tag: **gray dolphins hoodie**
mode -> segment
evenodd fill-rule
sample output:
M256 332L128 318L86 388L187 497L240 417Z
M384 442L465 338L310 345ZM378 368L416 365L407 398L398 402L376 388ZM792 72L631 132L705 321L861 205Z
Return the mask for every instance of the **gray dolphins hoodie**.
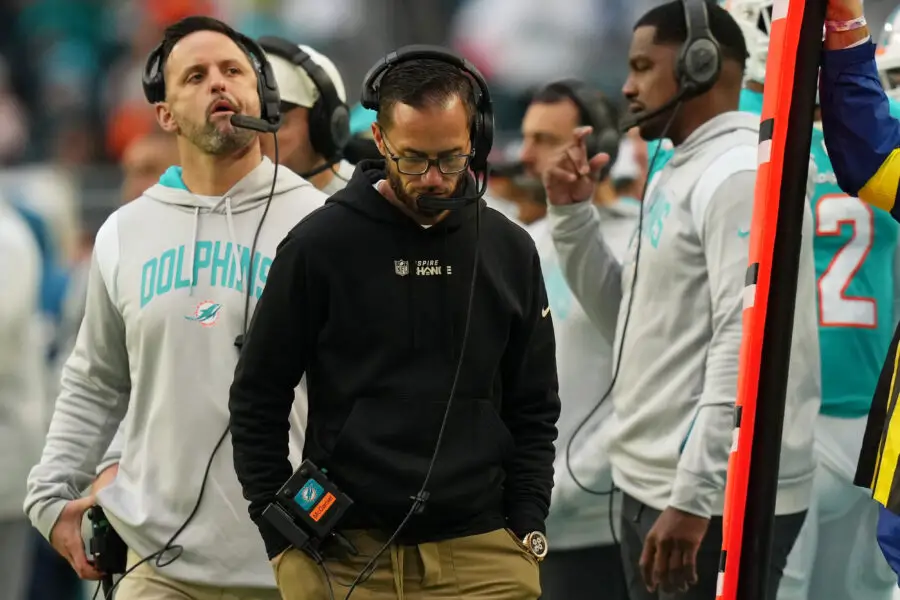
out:
M646 194L639 260L636 255L638 236L634 236L625 261L619 262L610 251L589 205L550 206L553 236L568 283L589 316L621 355L620 367L611 396L617 427L608 449L616 485L626 493L658 511L670 506L703 517L722 514L727 466L731 446L741 338L744 282L749 260L749 230L754 202L760 116L742 112L727 112L705 123L689 136L650 183ZM814 471L813 426L822 399L812 251L812 215L807 201L798 197L805 209L783 436L775 513L781 515L801 512L809 507ZM810 164L809 191L814 179L815 167ZM581 452L600 447L587 441ZM627 332L622 330L631 304Z
M61 388L41 461L30 473L25 509L32 522L47 539L66 501L76 498L89 484L121 421L121 457L117 479L98 494L98 501L129 548L143 558L161 549L194 509L207 463L229 422L228 396L238 356L235 339L244 329L247 293L250 316L262 291L278 245L294 225L325 202L326 196L287 168L279 168L273 196L252 257L250 250L272 188L274 165L267 158L222 197L202 197L187 191L178 168L172 168L140 198L113 212L97 234L90 273L85 314L73 352L63 366ZM167 576L190 582L220 586L275 587L274 577L255 526L250 520L233 465L231 443L226 439L215 454L198 513L174 543L183 547L183 555L164 569ZM294 407L291 458L296 461L302 447L306 405L302 392Z

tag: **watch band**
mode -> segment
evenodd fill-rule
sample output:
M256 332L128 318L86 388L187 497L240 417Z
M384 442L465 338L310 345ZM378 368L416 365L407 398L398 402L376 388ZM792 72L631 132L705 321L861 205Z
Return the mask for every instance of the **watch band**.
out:
M867 22L865 16L859 16L857 18L845 21L825 21L825 30L831 32L846 32L860 29L867 26Z

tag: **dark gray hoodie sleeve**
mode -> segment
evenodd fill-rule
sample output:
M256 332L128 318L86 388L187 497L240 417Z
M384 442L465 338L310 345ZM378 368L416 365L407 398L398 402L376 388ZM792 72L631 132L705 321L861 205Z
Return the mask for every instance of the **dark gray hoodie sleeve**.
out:
M113 214L98 232L90 269L84 317L72 353L62 369L61 386L40 463L32 469L27 482L27 495L24 508L35 527L48 539L55 523L66 502L79 497L94 479L95 471L127 410L131 386L124 322L115 302L119 246L117 226L117 214Z
M600 230L600 220L590 201L564 206L548 206L548 215L552 229L552 236L566 281L579 303L604 337L610 344L614 342L622 293L621 280L622 266L603 239Z

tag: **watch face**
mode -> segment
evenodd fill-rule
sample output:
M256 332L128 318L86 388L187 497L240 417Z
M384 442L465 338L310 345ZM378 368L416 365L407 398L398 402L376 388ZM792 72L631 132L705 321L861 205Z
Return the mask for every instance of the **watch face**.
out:
M539 532L531 532L526 538L526 544L531 553L538 558L543 558L548 553L548 546L546 536Z

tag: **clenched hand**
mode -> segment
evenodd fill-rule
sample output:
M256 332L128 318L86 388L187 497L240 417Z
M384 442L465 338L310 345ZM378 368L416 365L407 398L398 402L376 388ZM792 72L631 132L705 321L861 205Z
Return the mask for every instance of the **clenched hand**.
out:
M50 534L50 541L55 550L68 561L80 578L90 580L98 580L102 578L103 574L94 568L87 560L82 535L82 521L85 512L96 503L93 495L80 499L68 502L59 517Z

